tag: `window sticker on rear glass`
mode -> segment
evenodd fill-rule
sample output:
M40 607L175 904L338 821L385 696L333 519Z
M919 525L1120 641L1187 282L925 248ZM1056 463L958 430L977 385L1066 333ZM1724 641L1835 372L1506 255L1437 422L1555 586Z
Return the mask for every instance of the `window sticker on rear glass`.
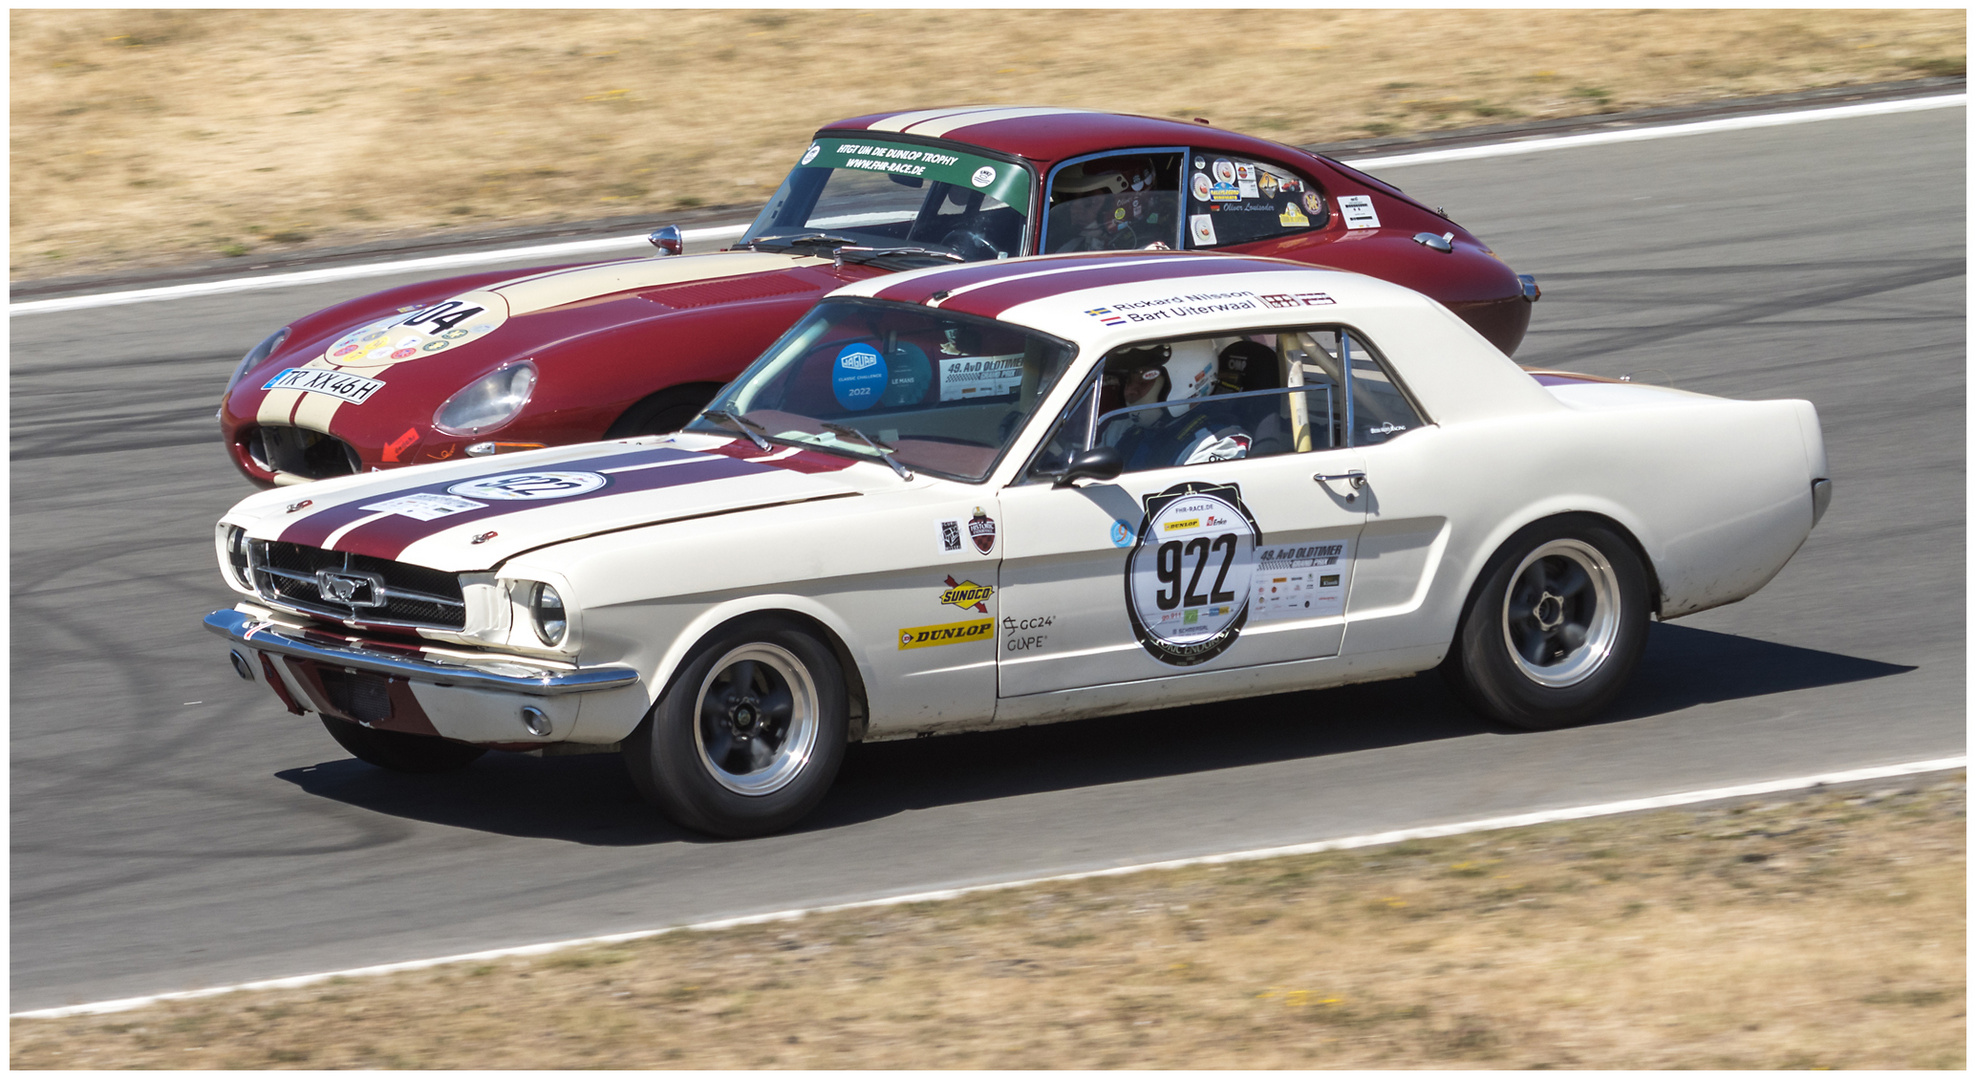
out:
M1205 218L1207 226L1190 223L1190 242L1196 247L1248 243L1324 224L1323 202L1304 180L1278 166L1238 159L1216 159L1210 167L1193 171L1188 187L1194 219Z

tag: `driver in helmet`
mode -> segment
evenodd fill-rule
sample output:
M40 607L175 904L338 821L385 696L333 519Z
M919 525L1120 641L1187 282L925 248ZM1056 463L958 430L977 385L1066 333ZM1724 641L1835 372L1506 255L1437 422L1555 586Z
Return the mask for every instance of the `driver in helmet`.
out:
M1246 456L1252 440L1249 433L1220 411L1195 400L1209 397L1217 387L1218 358L1211 341L1188 341L1123 351L1107 361L1106 384L1108 392L1117 375L1120 407L1168 403L1166 408L1141 408L1110 424L1100 442L1117 447L1129 471L1241 458Z
M1102 159L1067 166L1053 180L1049 224L1051 253L1142 248L1164 249L1168 246L1161 238L1174 232L1172 193L1157 189L1157 170L1151 160L1140 156Z

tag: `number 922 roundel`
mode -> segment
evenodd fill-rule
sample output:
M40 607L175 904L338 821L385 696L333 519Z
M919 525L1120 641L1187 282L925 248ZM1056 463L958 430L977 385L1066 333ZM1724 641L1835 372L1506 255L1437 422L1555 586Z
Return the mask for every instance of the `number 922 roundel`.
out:
M487 751L621 752L640 792L676 822L719 836L759 835L791 825L825 797L848 743L1078 718L1408 675L1437 667L1476 711L1510 725L1545 729L1587 720L1614 700L1640 657L1648 624L1743 599L1776 575L1823 513L1831 492L1817 412L1804 400L1746 401L1518 366L1444 306L1402 285L1253 256L1095 251L911 271L852 284L821 299L681 431L346 477L248 497L217 524L218 563L242 602L205 620L231 643L234 667L370 764L411 773L462 768Z

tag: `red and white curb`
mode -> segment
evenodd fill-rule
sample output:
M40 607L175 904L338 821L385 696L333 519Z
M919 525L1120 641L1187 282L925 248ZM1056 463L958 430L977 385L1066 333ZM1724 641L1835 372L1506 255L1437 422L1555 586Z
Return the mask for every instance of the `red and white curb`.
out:
M324 283L370 277L458 268L521 260L549 260L616 251L634 253L647 247L646 237L642 235L608 238L319 269L14 303L8 306L8 317ZM1346 165L1367 169L1513 156L1615 143L1644 141L1964 106L1967 95L1960 93L1853 105L1732 117L1717 120L1626 129L1348 160ZM739 238L746 230L745 224L684 230L685 243L699 243Z
M1728 786L1313 842L1208 855L916 893L701 922L693 924L558 941L191 990L13 1013L9 1019L41 1019L126 1011L160 1003L197 999L241 991L297 988L334 979L383 975L467 962L542 955L578 947L628 942L684 931L702 931L801 919L810 915L951 899L977 893L1175 868L1239 862L1357 848L1667 808L1804 789L1966 768L1967 755Z

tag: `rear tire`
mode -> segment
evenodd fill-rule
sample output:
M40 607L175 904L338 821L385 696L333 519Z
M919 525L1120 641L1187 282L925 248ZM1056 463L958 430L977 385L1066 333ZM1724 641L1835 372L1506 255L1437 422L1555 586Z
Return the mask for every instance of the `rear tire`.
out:
M845 681L833 651L813 634L783 620L757 616L732 623L698 645L646 718L624 742L623 752L631 778L642 796L678 824L711 835L734 838L766 835L790 826L814 808L830 787L842 761L847 740L848 710Z
M604 438L619 438L668 433L679 430L710 402L719 390L718 386L696 384L660 391L634 404L607 429Z
M1537 522L1516 533L1491 559L1473 595L1442 671L1455 692L1477 712L1511 726L1535 731L1560 728L1588 720L1609 706L1633 672L1644 648L1648 618L1648 588L1645 568L1630 544L1613 529L1593 519L1573 516Z
M321 721L329 733L345 750L366 763L395 772L425 774L454 771L464 767L484 754L486 749L435 737L369 728L353 723L324 716Z

